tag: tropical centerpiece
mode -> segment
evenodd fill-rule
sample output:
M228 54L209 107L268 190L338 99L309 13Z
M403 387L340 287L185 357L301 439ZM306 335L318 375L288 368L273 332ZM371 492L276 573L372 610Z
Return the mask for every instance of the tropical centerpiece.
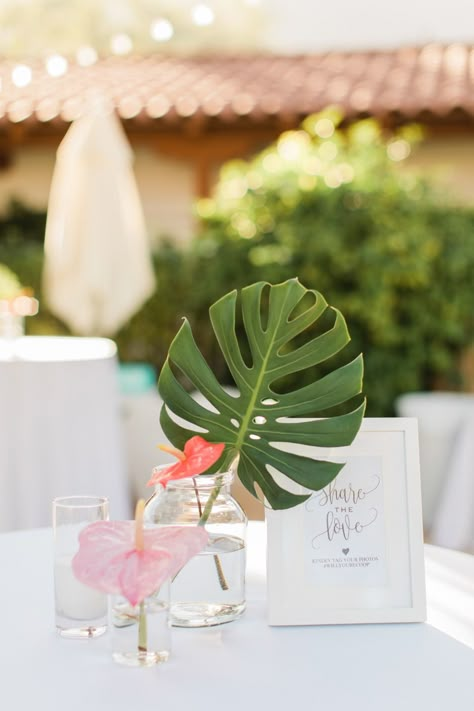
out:
M305 288L296 278L277 285L260 282L227 294L211 306L209 312L212 326L235 387L231 392L218 382L195 342L189 322L185 319L172 343L158 382L159 391L164 401L160 417L163 430L174 447L185 452L193 438L200 437L208 443L222 445L222 453L210 467L191 470L179 481L168 481L149 502L145 516L148 522L162 525L199 523L206 526L209 536L207 548L188 564L195 567L191 576L187 566L178 575L172 586L172 612L187 626L214 624L234 618L244 607L233 599L235 581L242 580L245 562L238 515L229 503L228 487L234 472L249 492L273 509L286 509L301 504L315 491L323 488L336 477L343 464L312 457L304 453L304 445L332 448L349 445L357 434L364 415L365 403L362 397L363 361L361 354L348 363L332 365L332 358L342 351L351 339L343 316L316 291ZM321 371L308 386L292 388L284 384L298 371L317 368ZM183 576L199 587L183 601L173 593ZM243 338L237 335L237 317L240 309ZM230 599L230 613L225 615L225 595ZM303 445L301 452L288 451L296 445ZM184 615L179 615L179 606L187 608ZM211 592L211 576L215 585L215 592Z

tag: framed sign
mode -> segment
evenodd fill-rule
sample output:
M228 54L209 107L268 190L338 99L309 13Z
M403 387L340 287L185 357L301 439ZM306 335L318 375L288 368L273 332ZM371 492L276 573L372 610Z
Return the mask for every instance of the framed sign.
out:
M352 445L330 450L314 447L290 447L292 451L316 458L344 462L344 467L333 482L320 491L314 492L306 502L292 509L281 511L267 510L267 580L268 620L270 625L294 625L423 621L426 616L422 523L417 421L413 418L366 418ZM305 489L291 483L294 493L306 493ZM285 478L284 485L289 488L289 480Z

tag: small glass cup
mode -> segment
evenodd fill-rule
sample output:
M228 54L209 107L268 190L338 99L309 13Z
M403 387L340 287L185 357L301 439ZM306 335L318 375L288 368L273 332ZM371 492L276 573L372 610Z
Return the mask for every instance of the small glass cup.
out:
M132 606L125 598L118 596L111 596L110 615L110 640L113 660L120 664L128 666L151 666L168 660L171 650L171 638L169 614L169 598L170 582L166 581L159 590L146 598L141 605Z
M72 560L79 547L78 537L83 528L92 522L108 520L109 514L108 498L85 496L57 497L53 502L54 562L55 602L55 613L56 629L61 636L75 639L97 637L107 630L107 596L83 584L75 578L72 568Z

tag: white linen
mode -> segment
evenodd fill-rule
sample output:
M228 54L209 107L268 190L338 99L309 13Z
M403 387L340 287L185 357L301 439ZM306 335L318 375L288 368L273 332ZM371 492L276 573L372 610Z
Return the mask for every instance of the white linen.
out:
M439 545L450 546L453 538L450 533L445 539L446 526L439 523L438 517L443 509L442 502L447 496L450 501L458 500L463 520L474 521L474 497L470 496L472 484L465 488L465 483L473 480L472 460L458 454L461 431L467 421L474 416L474 394L442 392L406 393L399 397L395 403L397 414L404 417L417 417L419 428L420 463L424 529L429 536L433 527L438 530L435 542ZM462 471L457 470L462 466Z
M114 112L98 99L88 112L72 123L59 147L50 192L45 239L45 260L43 280L43 290L50 310L68 324L74 333L82 335L113 335L141 306L154 291L155 283L150 254L150 247L137 188L132 170L132 153L119 119Z
M474 415L464 421L455 440L453 451L446 474L446 479L434 517L430 539L436 545L441 545L451 548L474 552Z
M155 711L160 708L169 711L240 711L244 708L276 711L324 709L350 709L354 711L444 711L451 708L466 711L474 709L474 686L472 682L474 651L436 628L440 616L433 619L433 594L439 581L446 577L445 630L451 635L450 621L458 618L457 599L448 596L472 585L473 560L467 555L426 547L429 624L361 625L271 628L266 623L263 523L249 524L248 608L243 617L231 624L205 629L173 629L173 652L169 662L155 669L130 669L114 665L109 656L108 635L93 640L73 641L60 638L54 632L51 530L41 530L0 535L0 558L4 575L0 589L0 608L9 612L3 618L0 651L2 682L0 686L0 707L14 711L54 711L61 709L72 711ZM462 613L472 626L473 605Z
M106 339L27 337L10 344L3 343L0 351L0 531L49 525L51 521L51 502L54 497L78 494L108 496L111 504L111 516L123 518L130 516L129 495L122 449L116 353L115 343Z

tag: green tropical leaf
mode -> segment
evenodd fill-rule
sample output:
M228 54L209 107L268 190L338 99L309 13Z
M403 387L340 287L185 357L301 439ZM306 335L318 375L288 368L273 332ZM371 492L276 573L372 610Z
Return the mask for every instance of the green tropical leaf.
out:
M321 418L321 412L342 404L361 393L363 372L362 355L306 386L290 392L278 392L274 385L283 377L323 362L343 349L350 339L342 313L328 305L321 293L306 289L296 278L277 285L259 282L241 290L240 302L251 361L247 363L241 351L236 333L237 291L232 291L212 305L209 312L214 332L239 394L235 397L221 386L196 345L189 323L186 318L170 347L168 357L159 377L159 390L164 402L160 419L165 434L175 446L183 448L185 442L199 430L209 442L225 442L224 459L238 458L238 474L244 486L256 497L259 486L272 509L284 509L299 504L310 496L291 493L278 484L269 468L273 468L298 484L310 490L320 490L336 477L343 465L283 450L278 443L333 447L349 445L359 431L366 403L345 414ZM334 317L334 323L320 335L308 339L301 345L293 341L329 311ZM212 411L195 400L178 380L180 371L212 406ZM308 306L301 300L312 294L312 303Z

